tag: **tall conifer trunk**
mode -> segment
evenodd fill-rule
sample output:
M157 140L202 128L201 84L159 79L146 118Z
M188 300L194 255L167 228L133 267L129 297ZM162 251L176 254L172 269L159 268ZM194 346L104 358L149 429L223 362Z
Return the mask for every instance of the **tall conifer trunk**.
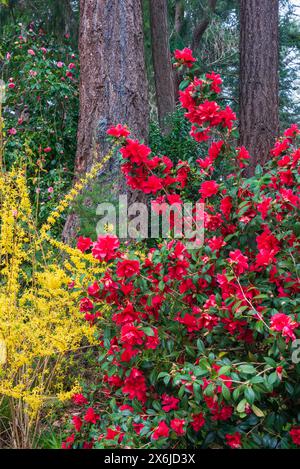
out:
M240 144L246 146L252 157L249 173L253 174L256 164L263 164L268 160L271 149L279 132L279 0L240 0Z

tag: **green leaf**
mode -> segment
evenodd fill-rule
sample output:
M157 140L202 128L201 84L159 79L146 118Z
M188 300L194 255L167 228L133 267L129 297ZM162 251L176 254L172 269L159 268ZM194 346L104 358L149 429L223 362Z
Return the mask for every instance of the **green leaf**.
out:
M239 398L240 394L240 388L236 388L233 392L233 398L236 402L238 398Z
M152 328L150 327L144 327L146 328L142 328L142 329L147 336L152 337L155 335L155 334Z
M242 366L238 366L240 367L238 368L240 372L247 374L256 374L257 372L254 366L250 365L240 365Z
M197 346L198 350L200 353L204 353L205 351L205 347L203 341L200 339L198 339L197 342Z
M211 384L204 390L204 394L207 396L212 397L214 394L215 386L212 384Z
M278 373L275 372L271 373L268 377L268 384L271 386L273 386L278 380L279 379L277 374Z
M245 406L246 408L247 403L246 399L242 399L238 405L236 409L238 413L243 413L245 410Z
M253 404L251 407L253 412L256 416L261 418L264 417L265 417L265 415L263 411Z
M231 367L232 366L229 366L225 365L227 366L222 366L218 372L219 377L221 375L227 375L228 373L229 371L230 373Z
M225 400L229 401L231 398L231 394L227 386L223 384L222 387L222 396L223 396Z
M185 80L181 82L179 87L180 91L184 91L189 85L190 84L190 80Z
M249 388L249 387L245 389L244 394L246 399L249 404L253 404L255 400L255 393L252 388Z
M160 372L157 378L158 380L165 377L165 376L169 376L170 375L166 372Z

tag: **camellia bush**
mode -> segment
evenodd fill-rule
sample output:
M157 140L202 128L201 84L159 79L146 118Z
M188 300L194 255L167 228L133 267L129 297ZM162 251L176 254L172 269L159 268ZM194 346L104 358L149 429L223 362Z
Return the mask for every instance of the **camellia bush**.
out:
M181 159L175 167L167 156L154 155L147 146L131 137L127 128L119 126L109 130L110 137L119 145L124 162L122 169L130 188L151 195L152 202L183 203L189 201L205 203L205 243L197 249L187 249L186 240L169 239L148 250L136 251L134 245L124 246L114 234L101 235L96 241L81 237L78 241L78 250L89 253L107 268L82 295L79 308L86 320L98 330L99 354L99 369L95 370L95 380L72 398L76 406L69 432L63 444L64 448L258 448L295 448L300 445L300 368L298 351L300 334L299 267L299 171L300 151L297 147L298 129L294 124L277 142L265 167L257 167L254 177L248 178L244 174L250 156L245 148L235 148L236 117L230 107L223 107L217 102L223 80L215 73L199 76L191 50L185 49L175 53L175 66L185 68L185 79L181 86L180 99L195 140L209 146L207 156L191 164Z
M78 59L67 39L60 46L36 24L31 24L27 27L18 24L16 31L7 31L3 43L6 49L0 52L3 57L0 66L1 76L5 86L2 107L2 116L4 121L3 138L4 152L3 159L8 169L22 160L26 166L28 184L31 192L31 199L37 208L38 216L41 223L45 222L51 210L56 207L61 193L65 192L71 185L73 177L74 157L76 150L76 139L78 115Z

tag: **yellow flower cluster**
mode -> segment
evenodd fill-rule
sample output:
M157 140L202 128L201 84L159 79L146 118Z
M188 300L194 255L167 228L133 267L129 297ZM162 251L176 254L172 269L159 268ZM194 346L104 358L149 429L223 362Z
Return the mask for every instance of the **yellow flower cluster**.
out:
M95 280L94 276L106 268L90 255L86 255L52 238L49 231L63 212L92 178L94 178L105 163L113 155L113 149L82 181L77 183L52 214L39 232L36 227L28 193L25 172L20 169L14 169L9 172L0 171L0 363L0 400L4 398L10 400L12 416L14 423L14 446L19 447L30 446L29 440L35 432L39 413L44 403L50 403L58 399L63 400L69 399L73 393L80 391L76 377L71 381L67 371L71 360L70 356L82 346L91 346L95 344L94 331L83 318L78 307L80 291L86 287L88 283Z

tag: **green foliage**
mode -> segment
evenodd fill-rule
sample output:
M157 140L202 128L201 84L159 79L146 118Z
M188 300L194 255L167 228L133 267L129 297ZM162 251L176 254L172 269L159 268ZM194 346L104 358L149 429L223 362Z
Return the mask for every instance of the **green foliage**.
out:
M3 0L0 3L0 24L1 32L15 24L21 22L26 25L34 23L40 28L55 36L57 42L61 43L62 39L65 35L69 36L74 46L77 45L79 14L79 0ZM6 6L1 8L1 3Z
M26 165L31 192L41 216L40 221L44 221L50 209L56 205L61 193L65 191L71 183L73 175L74 159L76 151L76 138L78 114L78 101L77 78L78 68L77 59L68 43L59 46L48 36L41 32L36 33L32 28L26 30L22 29L7 35L5 59L2 64L1 70L3 79L6 83L6 99L3 105L3 114L6 135L5 142L4 162L7 169L22 159Z
M190 127L185 118L184 117L184 112L179 106L175 113L169 117L169 124L171 131L167 134L163 134L155 121L151 123L149 140L151 148L153 149L154 153L161 154L165 154L176 164L183 159L189 161L190 163L195 161L203 151L203 146L199 145L190 135Z

